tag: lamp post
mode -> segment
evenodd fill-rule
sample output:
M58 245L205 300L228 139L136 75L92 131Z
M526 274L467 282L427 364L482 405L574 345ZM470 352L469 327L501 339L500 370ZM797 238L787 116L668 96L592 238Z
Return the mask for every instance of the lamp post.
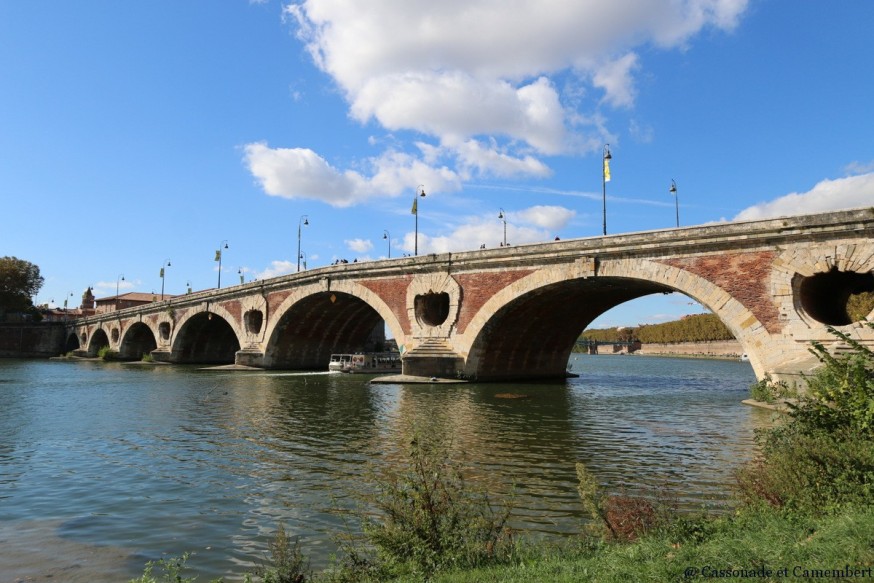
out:
M298 258L300 262L301 258L303 261L303 269L306 270L307 268L306 254L302 251L299 255Z
M384 230L383 240L387 240L388 244L388 257L390 260L391 256L391 240L390 233L386 230Z
M603 148L602 175L602 189L603 197L602 195L603 209L603 234L605 237L607 233L606 222L606 183L610 181L611 177L610 176L609 162L612 158L609 147L609 144L605 144Z
M219 248L216 252L215 261L218 261L219 264L217 288L220 289L221 287L222 258L223 253L223 249L227 249L229 248L227 240L223 240L220 244Z
M117 312L118 308L119 286L119 282L125 280L125 278L123 274L119 274L117 278L117 283L115 301L115 309ZM65 306L66 304L66 299L65 301Z
M241 285L244 284L244 275L242 271L242 268L238 268L238 274L240 278L240 283Z
M67 320L68 299L68 298L73 296L73 292L69 292L68 296L66 298L65 296L64 305L64 313L65 311L64 317L64 321L66 324Z
M164 294L165 272L165 267L171 266L170 258L167 258L162 266L160 270L160 276L162 280L161 295L161 301L165 300L164 299Z
M676 227L679 228L679 219L678 200L678 196L676 184L672 178L671 185L669 192L674 195L675 200L676 216Z
M412 212L415 216L415 231L414 254L416 257L418 254L418 197L423 197L427 196L424 190L424 186L420 184L417 187L412 208Z
M300 270L301 248L301 238L302 226L308 226L308 215L302 215L299 220L299 224L297 236L297 240L298 244L297 249L297 272L301 271Z
M506 216L504 211L501 207L498 217L500 219L503 221L503 246L506 247L507 245L507 238L506 234L507 226Z

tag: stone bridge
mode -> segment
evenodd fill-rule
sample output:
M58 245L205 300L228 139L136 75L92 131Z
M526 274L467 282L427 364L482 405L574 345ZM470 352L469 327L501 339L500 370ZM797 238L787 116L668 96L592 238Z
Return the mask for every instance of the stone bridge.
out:
M79 346L77 354L93 356L106 345L121 359L139 359L148 352L155 360L173 363L234 364L273 369L326 369L331 354L375 349L380 331L388 328L403 353L403 374L487 380L565 377L569 356L579 335L597 316L621 303L650 294L679 292L704 305L722 320L743 346L757 375L787 379L817 364L807 349L813 340L839 350L840 346L827 329L829 325L868 345L874 345L874 331L850 319L845 308L850 294L874 290L874 208L758 221L719 224L331 266L217 290L205 291L77 320L70 325L68 345Z

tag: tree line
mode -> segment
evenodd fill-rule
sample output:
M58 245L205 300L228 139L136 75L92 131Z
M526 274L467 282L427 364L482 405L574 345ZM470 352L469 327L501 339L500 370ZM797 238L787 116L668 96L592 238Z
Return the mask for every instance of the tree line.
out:
M636 327L616 327L604 329L583 331L580 341L617 342L639 341L644 344L653 343L703 342L725 340L733 340L734 336L715 314L700 314L687 316L679 320L660 324L644 325Z

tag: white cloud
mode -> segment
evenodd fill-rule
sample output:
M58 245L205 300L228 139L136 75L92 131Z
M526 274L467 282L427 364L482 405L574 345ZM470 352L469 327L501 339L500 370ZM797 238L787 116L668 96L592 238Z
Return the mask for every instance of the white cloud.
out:
M373 249L373 244L370 240L357 238L350 240L344 240L344 242L350 250L354 251L358 253L365 253Z
M483 243L488 248L498 247L503 243L504 225L496 213L485 216L465 217L448 235L436 236L428 236L420 230L418 249L419 254L477 250ZM507 242L511 245L516 245L552 241L557 231L564 227L576 213L572 210L557 206L537 206L517 211L504 211L507 218ZM414 252L415 232L407 232L399 247L408 252Z
M296 272L297 264L286 260L274 260L268 268L255 274L257 279L261 280Z
M286 5L284 13L318 66L334 80L350 107L350 116L362 123L375 121L388 132L417 131L420 160L393 150L368 161L354 161L358 172L336 168L307 148L268 148L264 143L245 146L247 166L268 194L292 198L313 198L335 206L350 206L373 196L394 196L423 182L438 190L454 190L474 175L546 177L551 172L541 157L594 151L610 136L598 106L631 107L635 98L634 77L643 66L633 49L653 45L664 48L680 47L705 28L732 29L745 9L749 0L615 0L611 2L568 2L564 0L519 0L510 7L494 0L448 0L444 2L379 0L354 3L335 0L302 0ZM399 143L393 147L402 152L409 144Z
M874 172L857 176L830 180L824 180L815 185L810 191L803 193L792 193L771 201L758 204L741 211L733 220L753 220L784 216L798 215L870 206L874 205Z

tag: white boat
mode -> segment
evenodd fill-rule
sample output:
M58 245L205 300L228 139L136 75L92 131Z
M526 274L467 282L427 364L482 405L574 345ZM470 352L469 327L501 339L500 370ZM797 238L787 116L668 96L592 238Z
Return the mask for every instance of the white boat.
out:
M401 373L401 357L399 352L380 352L378 353L332 354L328 367L329 371L339 372L373 374L388 373L394 372Z

